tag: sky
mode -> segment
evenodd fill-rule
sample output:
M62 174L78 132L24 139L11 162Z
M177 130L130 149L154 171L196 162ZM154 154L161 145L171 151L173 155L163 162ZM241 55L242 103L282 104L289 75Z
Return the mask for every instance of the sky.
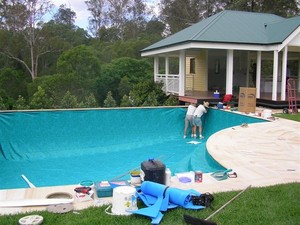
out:
M90 13L87 9L87 5L86 5L84 0L51 0L51 1L55 6L58 9L60 5L61 5L65 4L67 8L69 8L76 13L76 15L75 24L80 27L86 30L87 30L88 24L88 19L91 14ZM159 0L147 0L149 6L157 9ZM159 10L155 10L156 12Z

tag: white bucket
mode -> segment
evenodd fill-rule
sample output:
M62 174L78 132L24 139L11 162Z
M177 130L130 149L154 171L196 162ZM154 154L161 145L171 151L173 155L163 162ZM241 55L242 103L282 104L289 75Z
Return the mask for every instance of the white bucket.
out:
M128 186L120 186L113 189L113 194L112 209L112 213L116 215L131 215L131 213L130 211L139 209L137 207L137 199L135 193L136 193L136 189L132 187Z
M263 118L266 119L270 118L272 115L272 110L267 110L267 109L263 111Z

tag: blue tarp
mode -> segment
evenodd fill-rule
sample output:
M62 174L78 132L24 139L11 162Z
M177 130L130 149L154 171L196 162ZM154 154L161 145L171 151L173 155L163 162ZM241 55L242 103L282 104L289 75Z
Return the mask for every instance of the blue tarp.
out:
M262 122L257 119L212 109L204 117L203 125L205 138L201 144L196 145L186 144L193 139L183 139L183 130L186 108L130 108L124 109L67 110L45 111L0 112L0 162L1 168L0 189L27 187L26 183L21 178L21 174L25 174L30 181L37 186L44 186L74 184L86 179L95 181L108 180L139 167L141 162L150 158L158 158L162 161L174 172L181 172L193 170L201 170L205 172L211 172L222 169L207 153L205 146L206 141L209 136L218 130L243 123Z

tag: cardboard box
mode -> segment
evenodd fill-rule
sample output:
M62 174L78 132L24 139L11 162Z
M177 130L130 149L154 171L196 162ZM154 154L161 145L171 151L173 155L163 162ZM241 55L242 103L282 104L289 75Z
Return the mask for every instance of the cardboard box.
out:
M240 87L239 95L238 110L238 111L243 112L249 113L252 112L254 113L256 109L256 88L254 88Z

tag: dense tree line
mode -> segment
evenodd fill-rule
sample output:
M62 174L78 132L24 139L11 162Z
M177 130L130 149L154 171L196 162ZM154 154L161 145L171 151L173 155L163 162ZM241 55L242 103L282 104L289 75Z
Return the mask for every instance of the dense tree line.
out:
M153 67L151 59L141 59L139 51L151 44L167 36L225 9L272 13L285 17L299 15L299 0L279 0L275 1L263 0L158 0L159 6L159 15L155 15L145 0L89 0L85 1L90 13L88 30L75 26L76 13L65 5L61 5L50 21L45 22L43 18L54 10L51 0L1 0L0 5L0 109L22 109L94 107L168 105L177 104L176 98L166 96L161 90L162 84L154 83L153 78Z

